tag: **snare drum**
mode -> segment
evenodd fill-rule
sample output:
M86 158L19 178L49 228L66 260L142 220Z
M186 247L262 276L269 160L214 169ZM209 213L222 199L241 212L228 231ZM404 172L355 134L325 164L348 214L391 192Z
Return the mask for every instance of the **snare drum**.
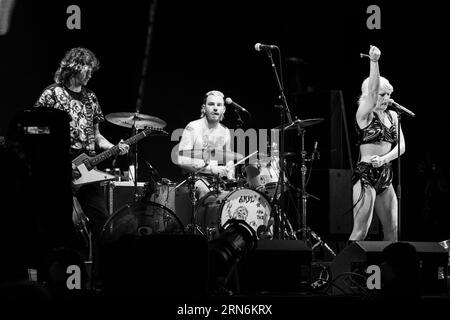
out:
M212 191L199 200L195 213L195 220L209 240L213 239L218 235L220 227L224 225L229 219L238 219L246 221L256 232L261 225L267 227L271 214L271 207L269 202L265 196L259 192L251 189L244 188L231 191Z

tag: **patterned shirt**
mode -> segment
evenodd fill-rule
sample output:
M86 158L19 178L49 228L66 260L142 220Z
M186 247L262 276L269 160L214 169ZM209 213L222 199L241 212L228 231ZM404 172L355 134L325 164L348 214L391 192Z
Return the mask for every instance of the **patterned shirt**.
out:
M74 92L59 84L52 84L45 89L34 106L37 107L53 107L68 112L72 119L70 123L71 149L71 154L76 155L86 151L90 156L95 155L95 138L94 125L104 120L102 112L96 96L93 92L83 87L80 92Z

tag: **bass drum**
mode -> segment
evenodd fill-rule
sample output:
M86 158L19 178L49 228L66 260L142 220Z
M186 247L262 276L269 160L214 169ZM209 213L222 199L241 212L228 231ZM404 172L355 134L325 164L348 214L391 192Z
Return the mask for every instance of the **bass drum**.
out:
M183 225L177 216L173 212L173 211L162 205L154 202L146 201L143 201L126 205L115 212L106 222L102 230L100 239L102 244L107 244L115 241L126 235L138 236L143 236L157 234L184 234L184 229Z
M215 191L209 193L199 200L195 213L195 219L196 223L201 229L210 241L218 236L220 227L224 225L229 219L237 219L246 221L258 234L259 229L262 225L266 231L271 215L271 207L269 202L265 196L259 192L251 189L244 188L231 191L221 191L218 193Z
M162 179L164 181L156 183L154 192L147 198L149 201L161 204L174 212L175 212L175 197L176 191L175 189L176 183L171 181L167 179Z

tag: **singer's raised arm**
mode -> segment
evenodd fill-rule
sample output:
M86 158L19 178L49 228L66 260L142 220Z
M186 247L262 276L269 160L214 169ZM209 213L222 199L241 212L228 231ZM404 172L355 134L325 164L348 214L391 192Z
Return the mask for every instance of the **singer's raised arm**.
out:
M380 50L376 46L371 46L369 54L370 58L370 74L368 80L363 82L362 87L367 86L367 88L362 88L362 94L359 100L359 104L358 109L356 115L356 119L359 123L367 121L369 116L374 110L376 107L377 100L380 87L380 75L378 63L378 60L381 54Z

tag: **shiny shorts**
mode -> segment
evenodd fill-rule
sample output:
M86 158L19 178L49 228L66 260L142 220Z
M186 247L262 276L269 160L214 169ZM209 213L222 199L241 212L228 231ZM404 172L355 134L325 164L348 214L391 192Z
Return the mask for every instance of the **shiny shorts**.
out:
M364 162L359 162L356 166L353 174L352 181L354 185L359 180L361 180L363 188L369 186L375 189L377 195L383 192L391 185L393 177L393 173L390 162L382 166L377 168L373 167L370 163Z

